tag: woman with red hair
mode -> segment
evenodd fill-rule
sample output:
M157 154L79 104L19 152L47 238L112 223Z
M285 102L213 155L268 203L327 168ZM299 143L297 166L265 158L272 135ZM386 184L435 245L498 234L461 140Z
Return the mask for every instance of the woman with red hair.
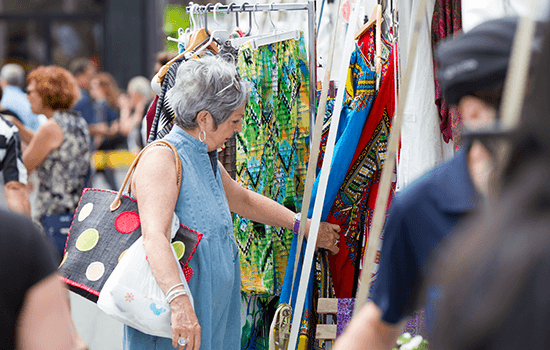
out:
M28 171L36 171L39 182L37 196L34 202L34 218L41 223L52 238L59 253L63 253L67 232L80 197L84 188L89 172L91 156L90 148L91 140L87 124L83 117L70 111L78 97L78 88L75 79L70 72L58 66L38 67L27 76L27 96L34 114L44 114L48 120L34 133L20 123L16 123L20 131L21 137L28 145L23 154L23 161Z

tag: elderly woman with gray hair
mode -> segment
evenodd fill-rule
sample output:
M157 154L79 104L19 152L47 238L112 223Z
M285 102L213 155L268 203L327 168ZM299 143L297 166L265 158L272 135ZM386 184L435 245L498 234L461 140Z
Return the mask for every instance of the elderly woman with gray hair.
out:
M240 348L241 321L240 276L239 254L233 233L232 212L263 224L293 229L296 214L274 201L245 188L233 180L217 160L217 152L232 135L242 130L242 119L249 96L249 87L240 80L234 65L212 56L186 62L178 68L175 86L167 93L176 115L174 128L164 139L172 143L178 151L182 164L182 188L177 194L174 156L169 149L162 147L152 148L143 155L131 183L140 213L144 246L152 270L161 289L166 293L173 287L181 289L177 266L173 264L170 243L170 228L174 209L181 223L205 234L190 264L194 274L189 284L194 301L194 310L187 295L178 296L170 303L173 339L150 336L126 326L124 343L125 349L169 349L206 350L223 349L236 350ZM334 242L339 236L340 227L327 223L321 223L318 246L337 252ZM309 229L309 220L306 226L306 236Z

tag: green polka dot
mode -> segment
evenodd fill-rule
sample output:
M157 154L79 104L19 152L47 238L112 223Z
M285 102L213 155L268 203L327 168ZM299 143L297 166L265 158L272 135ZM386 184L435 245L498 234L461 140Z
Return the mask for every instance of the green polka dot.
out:
M92 249L97 245L99 238L99 234L97 230L95 229L87 229L79 236L77 240L75 245L78 250L83 252L88 251Z
M173 241L172 245L176 254L178 260L180 260L182 258L183 258L185 251L185 246L182 242L178 241L174 242Z

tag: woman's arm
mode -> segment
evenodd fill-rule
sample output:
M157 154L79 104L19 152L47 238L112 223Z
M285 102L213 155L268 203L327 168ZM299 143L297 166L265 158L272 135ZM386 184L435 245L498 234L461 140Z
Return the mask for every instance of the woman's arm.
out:
M3 115L4 118L8 120L17 127L22 141L26 144L29 144L34 134L34 132L28 128L24 126L22 122L18 119L10 115Z
M60 126L54 121L50 119L41 126L33 136L23 154L23 161L28 171L30 172L40 165L48 155L52 151L60 147L63 141L63 133Z
M153 147L145 152L137 165L132 181L133 193L137 202L140 215L143 243L150 266L158 284L165 293L174 285L181 283L178 270L179 265L174 259L170 244L170 232L173 215L178 196L175 163L174 156L169 148L161 147ZM188 350L199 350L200 344L200 327L192 306L188 297L183 295L174 299L170 304L172 315L173 347L177 346L178 337L186 337Z
M293 230L293 226L295 213L287 208L271 199L252 191L246 189L230 177L221 163L222 179L228 202L231 211L245 218L271 226L282 227ZM340 236L340 228L338 225L322 222L319 228L317 247L328 249L335 254L339 251L336 243ZM308 237L311 220L307 219L305 236Z
M27 350L28 349L63 350L72 350L76 348L74 337L71 331L74 327L65 295L65 290L57 274L54 274L39 282L28 290L26 294L16 330L17 349Z

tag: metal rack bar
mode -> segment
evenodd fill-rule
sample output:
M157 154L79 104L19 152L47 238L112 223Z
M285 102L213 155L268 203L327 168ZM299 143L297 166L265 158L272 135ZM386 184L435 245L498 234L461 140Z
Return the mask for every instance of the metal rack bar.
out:
M227 5L222 5L217 7L216 12L239 12L274 11L286 11L305 10L309 10L309 3L284 3L282 4L250 4L238 5L234 4L233 6ZM208 5L199 5L197 8L197 12L202 13L208 12L209 13L213 12L214 8L215 7L211 6L207 9ZM196 4L190 2L186 8L186 12L190 14L191 7Z
M315 93L317 84L316 63L316 27L315 4L315 0L309 0L305 3L259 4L246 4L240 5L232 4L218 6L216 12L224 13L233 12L249 12L272 11L289 11L308 10L308 49L309 71L309 108L310 130L313 130L315 119L316 93ZM212 13L215 7L208 3L207 5L199 5L194 9L198 13ZM186 8L186 12L190 13L192 7L196 5L192 1Z

